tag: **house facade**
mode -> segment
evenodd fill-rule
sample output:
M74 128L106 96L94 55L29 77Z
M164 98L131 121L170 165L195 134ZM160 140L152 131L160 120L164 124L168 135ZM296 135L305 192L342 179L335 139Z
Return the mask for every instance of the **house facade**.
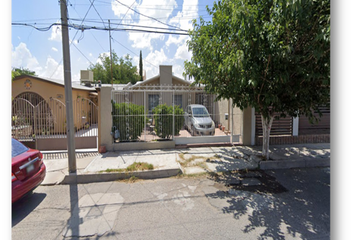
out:
M242 111L236 107L232 107L232 101L228 99L215 101L215 95L207 94L204 90L204 86L193 86L191 82L173 75L173 67L169 65L160 65L159 74L151 78L140 81L135 84L104 84L100 86L88 86L73 84L72 89L76 148L96 148L103 145L109 150L132 149L172 148L178 145L190 144L219 143L254 145L262 145L262 135L260 117L251 107ZM64 81L24 75L15 78L12 83L12 135L30 140L35 140L35 147L42 150L66 150L66 110ZM162 124L173 125L170 141L163 141L157 133L154 121L159 118L154 117L153 109L162 104L169 106L179 106L184 111L189 104L200 104L206 107L216 127L215 136L191 136L189 132L182 127L176 131L176 125L172 122L166 122ZM294 118L290 117L273 121L270 144L314 143L319 142L330 142L330 110L324 107L322 119L318 124L310 124L305 116ZM121 117L124 122L118 123L129 129L135 128L134 124L142 125L141 133L131 142L124 142L117 140L114 136L116 117ZM132 104L142 107L143 111L139 113L142 119L140 123L127 120L134 119L134 113L127 113L124 118L114 111L112 103L121 103ZM159 119L164 121L163 116Z
M66 106L64 81L39 77L35 76L24 75L13 78L12 85L12 133L13 137L29 140L35 140L36 147L42 150L49 150L55 146L56 150L66 149ZM97 143L84 146L81 142L85 139L82 135L84 131L94 128L98 121L97 97L98 95L94 87L89 87L77 84L72 84L72 93L75 131L78 138L78 147L97 147ZM97 134L92 133L91 143L97 138Z

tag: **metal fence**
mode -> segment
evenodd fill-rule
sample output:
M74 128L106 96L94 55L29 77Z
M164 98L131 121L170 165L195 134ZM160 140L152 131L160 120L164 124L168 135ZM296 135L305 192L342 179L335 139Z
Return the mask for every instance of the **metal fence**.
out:
M64 103L58 99L54 98L50 98L49 100L40 99L32 94L27 94L14 99L12 103L12 137L21 140L31 140L41 138L66 138L66 107ZM81 98L74 101L73 106L75 133L75 137L94 136L98 136L97 122L98 124L98 108L90 99Z
M232 134L241 135L241 127L234 124L235 119L241 125L241 112L232 112L229 101L215 101L215 96L204 92L203 88L199 87L183 86L171 86L150 85L141 87L132 87L128 89L112 91L112 135L115 143L130 141L157 141L170 140L180 138L230 136ZM192 104L199 104L205 106L209 113L215 127L214 132L196 131L188 125L187 121L188 117L187 108ZM200 124L200 128L210 128L211 126ZM207 136L203 133L209 134Z

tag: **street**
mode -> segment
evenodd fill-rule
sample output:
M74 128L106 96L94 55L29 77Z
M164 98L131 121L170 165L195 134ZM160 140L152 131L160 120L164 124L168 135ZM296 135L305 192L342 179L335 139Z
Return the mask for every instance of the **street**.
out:
M240 184L235 183L235 174L219 176L214 174L191 177L180 177L152 180L121 181L73 185L40 186L29 196L12 205L12 239L150 239L330 239L330 168L310 168L306 169L274 170L250 172L243 173L249 177Z

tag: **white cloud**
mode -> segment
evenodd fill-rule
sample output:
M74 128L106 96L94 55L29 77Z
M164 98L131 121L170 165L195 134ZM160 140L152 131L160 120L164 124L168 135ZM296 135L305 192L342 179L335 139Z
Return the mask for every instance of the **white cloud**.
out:
M198 0L188 0L190 1L185 0L182 7L182 11L179 11L175 17L174 17L170 20L170 24L176 25L182 29L187 30L193 29L192 20L198 18ZM170 35L166 43L167 47L173 44L177 45L178 47L175 54L175 58L178 59L186 60L190 60L192 55L189 51L188 53L187 41L189 38L189 36L182 35L177 37L175 36Z
M106 57L110 57L110 52L103 52L105 53L101 53L100 56ZM100 58L97 58L96 63L98 63L102 65L103 65L103 64Z
M151 18L157 19L162 22L167 22L171 15L173 11L177 6L176 0L156 0L152 2L148 0L143 0L139 3L135 3L131 8L135 10L141 14L139 14L116 2L112 2L112 9L118 18L124 18L122 23L133 23L137 25L153 27L158 27L167 28L169 27ZM151 51L153 50L152 43L154 39L164 40L165 36L161 34L142 32L128 32L129 40L133 42L132 47L140 49L147 48ZM127 0L121 1L124 5L131 6L131 2ZM167 6L162 8L161 6Z
M12 52L12 67L29 69L29 70L37 72L37 71L41 71L41 68L38 61L31 53L28 49L26 44L21 42Z
M188 51L188 48L186 44L182 44L184 45L179 46L176 52L175 57L177 59L182 59L183 61L186 60L190 60L192 55L191 52Z
M58 63L57 61L50 56L47 57L45 64L39 63L37 59L33 56L25 43L20 43L16 48L12 50L12 67L30 69L28 70L35 71L36 76L37 75L40 77L44 77L58 79L63 79L63 65Z
M193 28L192 21L192 19L196 19L199 17L198 12L198 0L184 0L183 6L182 7L182 11L179 11L176 16L171 19L170 23L184 30L188 30Z
M147 70L146 71L146 73L147 79L155 76L159 74L159 65L166 65L167 63L168 58L167 57L165 54L163 49L162 49L159 51L155 50L155 51L150 52L147 57L143 59L143 69Z
M127 24L132 22L133 14L134 16L135 12L124 6L118 2L113 0L111 4L114 14L120 18L124 18L121 23L123 24ZM136 5L136 4L135 0L133 6L131 0L120 0L120 2L128 6L132 6L130 7L135 8L134 5Z
M53 26L52 29L51 35L49 39L48 37L48 40L61 42L62 40L62 30L60 25L55 25L57 26Z
M178 77L184 79L183 75L184 69L183 65L174 65L172 69L173 73L173 75Z
M56 52L58 52L58 49L54 47L52 47L52 50Z
M42 72L37 75L39 75L45 77L64 80L63 71L63 65L61 64L59 65L57 61L50 56L48 56L46 62L45 66Z

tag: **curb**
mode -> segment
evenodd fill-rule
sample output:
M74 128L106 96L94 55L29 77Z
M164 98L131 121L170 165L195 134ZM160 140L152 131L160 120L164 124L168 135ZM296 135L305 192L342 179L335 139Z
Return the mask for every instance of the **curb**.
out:
M301 159L287 160L267 161L261 161L259 164L259 168L262 170L283 169L300 168L323 167L329 167L330 165L330 158L312 159L314 158L303 158Z
M181 173L181 169L177 168L173 169L154 170L148 171L131 172L121 173L104 173L82 174L79 175L74 173L70 173L69 175L65 175L64 179L58 184L85 183L92 183L97 182L114 181L119 180L128 179L133 176L142 179L151 179L166 178L176 176Z

